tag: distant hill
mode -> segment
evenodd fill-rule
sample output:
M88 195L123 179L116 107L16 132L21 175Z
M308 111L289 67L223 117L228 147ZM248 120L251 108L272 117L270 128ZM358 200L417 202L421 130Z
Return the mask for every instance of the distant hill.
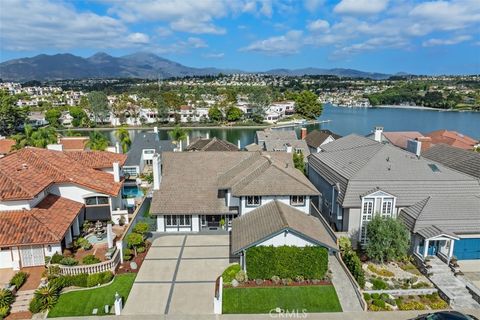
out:
M70 54L38 55L34 57L15 59L0 63L0 78L4 80L16 81L20 82L34 80L44 81L51 80L94 78L127 78L131 77L140 78L161 78L208 75L239 73L247 73L240 70L229 70L213 68L196 68L185 66L179 63L163 58L151 53L140 52L119 57L114 57L102 52L87 58L84 58ZM297 76L306 75L333 75L343 77L360 77L376 79L386 79L391 75L365 72L351 69L329 69L305 68L292 70L286 69L278 69L261 72L265 74Z

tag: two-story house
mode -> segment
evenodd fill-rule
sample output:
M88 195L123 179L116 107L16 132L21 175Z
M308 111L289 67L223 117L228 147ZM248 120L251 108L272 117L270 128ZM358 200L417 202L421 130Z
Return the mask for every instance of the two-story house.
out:
M367 138L352 134L322 146L322 152L309 156L309 180L319 189L321 195L314 204L337 231L347 233L355 244L365 245L368 240L366 236L369 221L376 215L384 217L399 217L405 221L412 234L412 249L414 253L424 257L434 254L442 254L448 258L454 255L460 258L467 257L480 258L480 184L478 179L389 144L384 144Z
M122 186L121 167L126 159L125 155L106 152L80 151L66 152L28 147L11 153L0 159L0 268L16 268L43 265L46 257L71 246L73 239L80 234L80 228L85 220L118 221L122 215L126 215L121 198Z

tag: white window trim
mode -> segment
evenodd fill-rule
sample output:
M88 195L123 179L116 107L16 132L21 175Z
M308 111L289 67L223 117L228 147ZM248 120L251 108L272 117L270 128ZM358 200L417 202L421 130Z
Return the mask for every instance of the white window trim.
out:
M246 207L257 207L261 206L262 202L262 197L260 196L246 196L245 199L245 203ZM258 199L258 204L255 204L255 197L259 198ZM249 198L253 199L251 204L249 204Z
M368 222L372 220L374 216L378 214L383 217L396 217L396 197L385 192L381 191L377 191L369 195L362 197L362 202L360 210L360 219L359 240L361 244L366 244L368 240L366 236L366 232ZM366 202L373 202L372 211L371 217L367 217L364 220L364 207ZM391 201L391 210L389 214L383 213L383 204ZM380 199L379 208L377 206L378 199ZM380 192L383 194L381 195L374 195Z
M290 196L290 205L293 206L305 206L306 202L306 196L300 195L302 196ZM300 197L302 200L303 201L299 201ZM294 201L294 199L295 198L298 200Z

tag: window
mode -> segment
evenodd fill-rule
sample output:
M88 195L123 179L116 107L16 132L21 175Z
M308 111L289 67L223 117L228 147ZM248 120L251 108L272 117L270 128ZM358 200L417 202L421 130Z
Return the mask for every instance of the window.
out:
M191 226L191 216L189 215L165 215L165 225L168 227L175 227L179 226L182 227Z
M207 222L206 217L207 216L203 215L201 217L201 224L203 227L207 226Z
M108 197L98 196L93 196L95 197L91 197L85 198L85 205L89 206L98 205L107 205L109 204L109 200Z
M136 167L123 167L122 169L125 175L126 174L127 174L131 176L136 175L137 173Z
M367 226L368 222L372 220L373 213L374 199L364 199L363 203L362 214L361 226L360 235L360 240L362 244L366 244L367 240Z
M144 149L143 152L145 154L154 154L155 152L155 150L153 149Z
M382 203L381 216L384 217L390 217L392 216L393 200L394 199L383 199Z
M305 204L305 196L291 196L290 199L290 205L295 206L304 206Z
M247 196L246 199L246 205L251 207L258 206L261 204L261 197L259 196Z

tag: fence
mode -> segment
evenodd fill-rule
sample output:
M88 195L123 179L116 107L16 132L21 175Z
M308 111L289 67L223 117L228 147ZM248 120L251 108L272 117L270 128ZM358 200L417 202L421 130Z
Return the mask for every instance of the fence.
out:
M223 290L223 278L224 277L220 276L216 279L215 286L214 306L214 314L222 314L222 310Z
M112 258L109 260L95 264L87 265L72 266L68 266L57 264L51 264L48 266L55 266L59 267L62 275L76 275L84 273L91 274L98 273L106 271L110 271L114 272L119 263L121 259L120 250L116 250Z

